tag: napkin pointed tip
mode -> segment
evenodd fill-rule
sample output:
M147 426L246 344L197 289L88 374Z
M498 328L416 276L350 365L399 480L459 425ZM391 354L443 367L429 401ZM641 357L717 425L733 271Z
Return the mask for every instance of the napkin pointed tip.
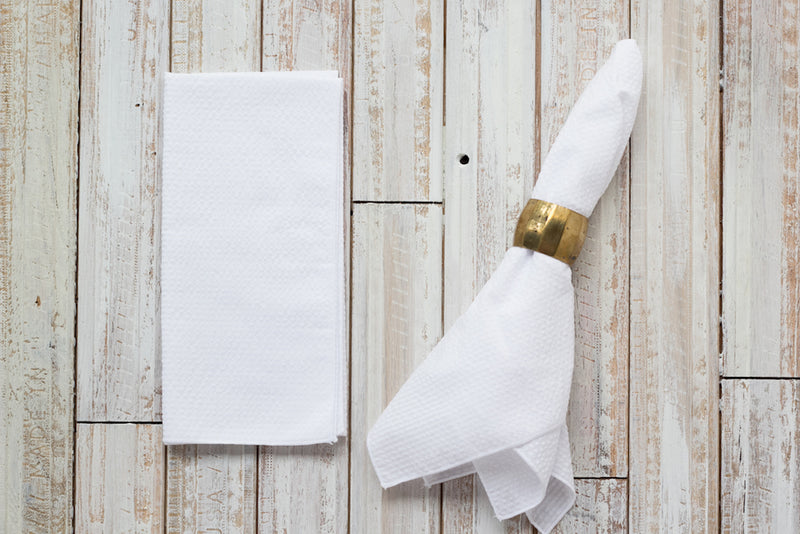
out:
M643 74L643 61L641 52L637 43L634 39L626 39L617 42L614 47L607 63L613 67L614 71L619 72L620 76L617 76L617 80L623 85L620 89L633 95L638 95L641 89L641 85Z

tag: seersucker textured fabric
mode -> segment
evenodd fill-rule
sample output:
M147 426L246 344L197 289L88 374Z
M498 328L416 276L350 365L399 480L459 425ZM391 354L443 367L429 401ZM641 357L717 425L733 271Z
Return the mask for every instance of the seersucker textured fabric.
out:
M164 92L164 118L161 287L163 439L166 444L201 443L292 445L332 442L345 433L346 392L343 151L342 82L336 72L190 74L166 74Z
M391 401L368 435L368 449L381 485L387 487L422 477L428 485L475 473L479 476L499 520L524 513L539 531L547 534L573 505L575 498L566 416L574 359L574 293L569 266L549 256L513 246L465 313L455 323ZM633 39L618 42L607 62L597 73L578 100L544 162L532 196L570 208L588 217L613 176L632 130L642 83L642 58Z

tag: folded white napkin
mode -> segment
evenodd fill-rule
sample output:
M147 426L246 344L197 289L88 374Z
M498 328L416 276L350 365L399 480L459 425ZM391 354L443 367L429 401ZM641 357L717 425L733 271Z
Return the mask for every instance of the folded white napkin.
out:
M375 470L384 488L422 476L428 485L477 472L498 517L502 520L524 512L540 532L548 533L575 502L566 416L574 359L574 293L569 266L551 257L516 246L508 251L499 267L469 307L395 396L370 432L367 443ZM578 100L548 155L533 192L533 197L564 206L588 217L613 176L631 133L642 81L642 59L634 40L619 41L607 63L601 68Z
M296 72L286 73L166 74L164 93L161 296L163 413L163 439L165 443L201 443L298 445L334 441L345 432L345 329L342 81L335 72Z

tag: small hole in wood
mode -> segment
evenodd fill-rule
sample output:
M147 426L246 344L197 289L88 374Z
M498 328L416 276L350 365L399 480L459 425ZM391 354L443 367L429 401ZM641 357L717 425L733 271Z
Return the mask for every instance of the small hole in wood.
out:
M141 105L140 103L136 103L135 106L136 107L140 107Z
M36 306L39 307L41 306L41 300L39 296L37 296L35 302Z
M470 160L469 156L465 154L462 154L458 156L458 160L461 165L466 165L468 164Z

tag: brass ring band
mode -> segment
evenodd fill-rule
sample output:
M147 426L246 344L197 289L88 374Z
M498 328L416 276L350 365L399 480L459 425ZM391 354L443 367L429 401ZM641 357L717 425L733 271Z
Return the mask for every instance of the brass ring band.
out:
M559 205L536 199L530 199L519 218L514 237L514 246L524 247L553 257L569 265L573 264L581 249L586 236L588 225L588 220L585 216Z

